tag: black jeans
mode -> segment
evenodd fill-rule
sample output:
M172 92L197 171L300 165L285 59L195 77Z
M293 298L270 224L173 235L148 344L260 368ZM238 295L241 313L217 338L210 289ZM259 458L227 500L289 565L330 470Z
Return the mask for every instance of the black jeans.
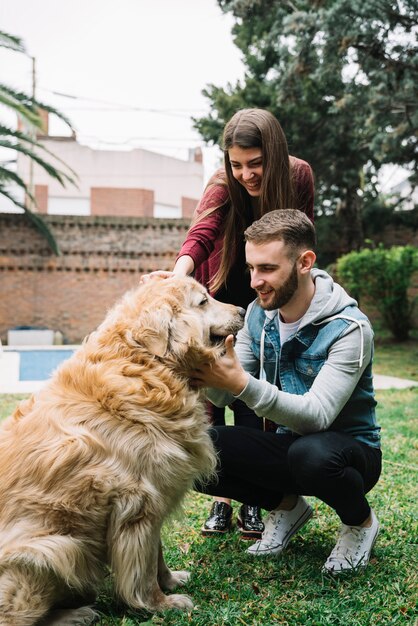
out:
M313 495L326 503L335 510L342 522L348 525L359 525L370 515L370 508L365 496L378 481L381 470L381 450L364 444L346 433L328 431L301 436L266 432L241 426L219 426L211 429L211 435L219 455L218 480L205 484L196 485L197 490L207 494L228 497L246 504L257 502L263 509L272 510L278 506L285 494Z

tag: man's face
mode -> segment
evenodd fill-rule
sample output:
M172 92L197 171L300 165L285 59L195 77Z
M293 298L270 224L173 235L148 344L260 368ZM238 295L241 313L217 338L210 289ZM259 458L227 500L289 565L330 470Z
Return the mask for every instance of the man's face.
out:
M273 241L257 245L251 242L246 242L246 258L251 277L251 287L256 291L260 306L267 311L283 307L292 300L299 286L296 261L288 257L288 252L282 241Z

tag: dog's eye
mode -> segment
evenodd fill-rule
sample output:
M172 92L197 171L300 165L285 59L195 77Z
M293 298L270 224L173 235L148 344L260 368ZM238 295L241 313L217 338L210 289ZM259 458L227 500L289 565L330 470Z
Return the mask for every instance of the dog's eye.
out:
M199 306L203 306L207 304L208 300L209 299L205 298L199 302Z

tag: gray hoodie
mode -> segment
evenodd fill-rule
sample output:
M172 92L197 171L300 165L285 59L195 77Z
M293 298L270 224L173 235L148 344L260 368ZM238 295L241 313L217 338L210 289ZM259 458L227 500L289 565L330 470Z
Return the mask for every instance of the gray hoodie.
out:
M348 432L371 445L377 446L379 438L374 411L375 404L371 376L371 365L373 346L373 332L369 322L357 307L357 302L325 272L316 269L311 272L315 287L315 293L308 310L302 318L297 332L280 345L278 318L273 312L264 312L255 300L248 308L244 327L238 334L235 348L242 366L249 374L248 383L239 395L235 396L223 390L209 389L207 393L209 400L217 406L225 406L239 398L258 415L269 419L300 435L328 430L337 419L335 428ZM270 347L275 344L276 361L273 375L271 364L267 379L263 379L264 361L263 353L266 336L271 339ZM308 363L315 363L315 371L310 381L300 374L305 356ZM288 355L296 352L302 359L295 367Z

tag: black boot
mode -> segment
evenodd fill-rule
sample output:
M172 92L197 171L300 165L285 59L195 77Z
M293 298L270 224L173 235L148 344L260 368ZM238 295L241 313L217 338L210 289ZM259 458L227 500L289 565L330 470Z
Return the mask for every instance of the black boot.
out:
M243 504L240 508L239 515L237 521L241 538L251 540L260 539L264 530L264 524L261 518L261 511L260 506Z
M231 530L232 520L232 507L227 503L219 501L214 501L210 513L201 530L202 536L221 535Z

